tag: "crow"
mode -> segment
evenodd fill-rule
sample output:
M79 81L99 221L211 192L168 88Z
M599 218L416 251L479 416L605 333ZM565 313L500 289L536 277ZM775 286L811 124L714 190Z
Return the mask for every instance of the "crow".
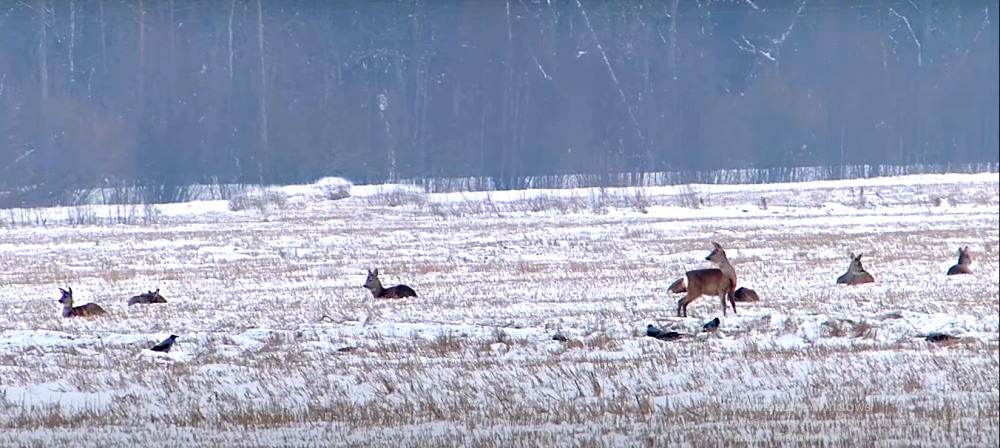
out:
M721 320L717 317L703 325L703 332L715 332L719 327L720 321Z
M670 341L679 339L683 336L679 333L674 331L668 331L666 332L661 332L655 336L658 340Z
M931 333L925 337L925 340L929 342L936 343L952 342L957 340L959 338L947 334L939 333Z
M656 337L660 332L660 330L651 324L647 326L646 335L650 337Z
M174 335L171 335L161 342L150 348L151 351L160 352L165 352L163 353L169 352L178 336Z

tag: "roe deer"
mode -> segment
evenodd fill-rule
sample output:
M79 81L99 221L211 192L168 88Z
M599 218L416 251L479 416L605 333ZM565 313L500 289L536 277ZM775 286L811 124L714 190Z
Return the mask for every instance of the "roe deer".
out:
M855 256L852 252L850 255L851 261L848 271L844 274L836 279L836 283L839 284L856 285L875 282L875 278L865 270L861 261L862 252Z
M154 291L149 291L145 293L131 297L128 302L128 306L135 304L143 304L166 303L165 298L159 294L159 287Z
M738 302L756 302L760 300L758 294L753 290L745 287L741 287L736 289L734 293L735 300Z
M972 260L968 246L959 248L959 256L957 264L950 267L947 272L947 275L968 274L974 274L970 268Z
M363 287L371 291L374 298L379 298L396 299L408 297L417 297L416 292L409 286L402 284L386 288L385 289L378 278L379 273L377 268L373 271L369 271L366 281Z
M670 285L673 289L678 290L682 288L687 292L678 302L678 307L677 311L678 317L687 317L686 309L689 304L703 295L714 295L720 297L724 315L727 315L726 301L728 297L735 315L736 311L734 292L737 281L736 272L730 263L723 248L718 243L713 242L713 251L704 259L720 266L717 268L698 269L686 272L679 285Z
M101 307L95 303L88 303L84 305L74 307L73 305L74 301L71 287L66 290L59 288L62 293L59 303L63 304L62 316L67 318L72 317L81 317L105 315L106 311Z
M756 302L760 300L758 295L753 289L742 287L740 287L735 290L734 295L736 302ZM687 287L684 278L680 278L673 283L668 287L668 291L675 294L683 293L687 292Z

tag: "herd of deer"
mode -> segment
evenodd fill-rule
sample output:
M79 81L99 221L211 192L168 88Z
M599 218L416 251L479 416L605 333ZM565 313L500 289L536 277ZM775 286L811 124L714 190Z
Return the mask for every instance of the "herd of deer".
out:
M684 276L671 284L667 289L672 293L686 293L678 302L677 317L687 317L687 306L703 295L716 296L720 298L724 316L727 315L726 301L727 297L735 314L736 310L736 302L755 302L759 300L757 293L751 289L742 287L737 288L737 276L734 268L729 261L723 248L717 243L713 242L713 251L704 259L720 266L716 268L699 269L686 272ZM875 282L874 277L864 269L861 259L863 254L850 253L851 261L847 272L836 279L836 284L855 285ZM969 247L959 247L957 264L950 267L946 275L973 274L971 267L972 259Z
M756 302L760 298L754 290L742 287L737 288L737 275L722 246L712 241L713 251L704 259L717 265L719 268L709 268L687 271L682 278L675 281L668 287L668 291L675 294L685 294L678 302L677 317L687 317L687 306L704 295L720 297L723 314L727 316L726 299L736 315L736 302ZM369 290L374 298L397 299L417 296L416 292L406 284L384 287L378 277L379 273L378 268L368 271L368 275L363 287ZM72 288L60 289L62 295L59 301L63 307L62 316L67 318L72 317L105 315L106 311L96 303L74 306L74 302ZM875 282L874 277L866 271L861 261L862 254L852 255L848 271L836 279L836 284L856 285ZM971 266L972 258L968 246L959 248L959 261L948 269L947 275L972 274ZM167 303L157 289L130 298L127 305Z

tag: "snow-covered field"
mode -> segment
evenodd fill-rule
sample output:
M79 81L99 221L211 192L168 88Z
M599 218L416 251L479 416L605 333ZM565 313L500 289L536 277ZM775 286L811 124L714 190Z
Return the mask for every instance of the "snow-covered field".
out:
M225 200L122 209L121 205L0 211L0 446L64 446L85 447L302 446L637 447L803 444L830 446L997 446L1000 435L1000 342L1000 176L995 174L945 175L757 186L702 186L427 195L402 187L353 187L350 199L329 200L314 186L283 187L288 201L234 213ZM721 314L716 297L703 297L690 306L687 320L674 317L678 298L665 288L686 270L704 267L713 240L725 247L744 285L758 291L760 303L738 303L739 316L724 317L718 334L698 333L703 323ZM420 298L377 302L362 286L368 269L378 267L385 284L408 283ZM109 311L108 317L60 318L59 287L72 287L78 305L94 301ZM854 287L834 284L857 252L877 282ZM965 244L972 250L974 276L945 276ZM158 288L168 304L125 306L129 296ZM648 324L693 335L670 342L644 336ZM168 355L145 350L171 333L181 337ZM929 332L945 332L963 339L944 347L921 339Z

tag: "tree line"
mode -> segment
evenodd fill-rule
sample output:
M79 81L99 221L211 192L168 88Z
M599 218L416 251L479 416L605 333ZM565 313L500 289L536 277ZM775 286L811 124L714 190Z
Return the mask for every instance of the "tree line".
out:
M577 0L377 0L342 2L251 0L0 0L0 187L5 205L62 203L74 189L111 185L143 185L151 202L175 200L190 183L290 183L337 175L359 182L470 177L490 179L494 188L519 188L532 176L660 172L703 172L722 169L787 170L796 167L828 167L996 164L1000 155L998 72L1000 61L999 2L975 0L637 0L615 1Z

